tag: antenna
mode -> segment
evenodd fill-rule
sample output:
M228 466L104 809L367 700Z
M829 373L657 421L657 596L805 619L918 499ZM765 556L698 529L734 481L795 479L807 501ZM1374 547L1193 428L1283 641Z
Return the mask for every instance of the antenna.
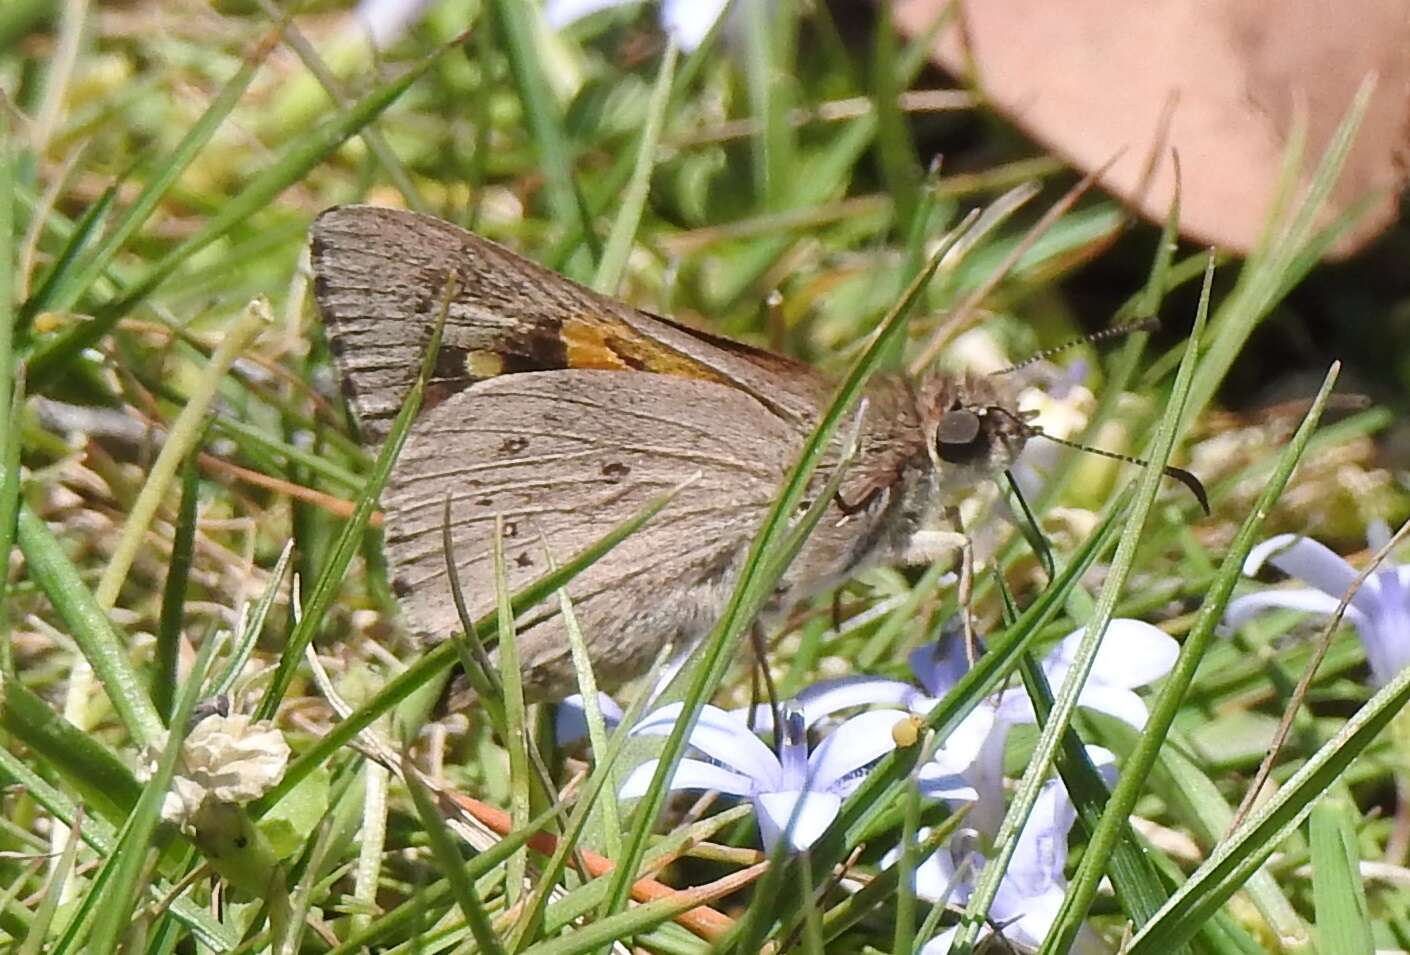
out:
M991 376L1008 374L1032 365L1079 345L1096 343L1142 331L1152 331L1158 328L1160 323L1158 318L1151 316L1099 330L1062 344L1041 350L1010 366L991 372Z
M1138 457L1085 445L1047 434L1040 428L1030 426L1030 437L1040 437L1061 445L1088 453L1127 463L1149 467L1151 462ZM1194 495L1207 517L1212 513L1206 491L1202 483L1192 472L1175 466L1166 465L1161 468L1165 475L1181 483Z
M1073 449L1127 463L1150 467L1152 462L1139 457L1090 446L1048 434L1039 427L1029 424L1011 411L996 405L988 410L996 410L1006 415L1022 429L1027 437L1044 439ZM1200 480L1190 471L1166 464L1162 469L1163 474L1185 486L1195 497L1206 517L1212 514L1206 490Z

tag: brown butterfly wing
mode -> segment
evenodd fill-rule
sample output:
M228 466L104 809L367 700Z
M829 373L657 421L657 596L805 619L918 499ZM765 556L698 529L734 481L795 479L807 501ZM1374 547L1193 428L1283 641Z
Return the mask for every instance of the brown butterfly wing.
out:
M516 590L547 572L546 547L560 564L660 495L697 474L663 512L575 579L568 587L601 683L612 687L643 672L667 640L685 647L714 624L746 548L799 446L799 434L744 393L715 383L656 375L570 370L501 376L448 399L416 420L385 494L386 546L404 613L413 632L439 640L460 628L450 591L443 536L447 496L454 562L472 617L495 607L492 546L496 515L502 519L508 586ZM575 690L573 667L556 600L529 609L519 621L518 645L528 690L537 699L558 698Z
M593 292L490 241L427 215L369 206L344 206L323 212L313 225L311 251L315 296L325 319L346 392L368 440L382 441L412 382L448 289L450 294L442 343L425 403L432 406L478 381L504 374L573 368L647 372L714 382L739 389L800 428L808 428L830 390L825 378L803 363L677 324Z

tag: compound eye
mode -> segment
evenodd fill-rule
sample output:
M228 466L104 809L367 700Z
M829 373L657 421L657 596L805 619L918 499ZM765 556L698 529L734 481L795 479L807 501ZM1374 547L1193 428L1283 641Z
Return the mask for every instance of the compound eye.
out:
M941 460L953 463L962 463L972 460L984 451L986 443L983 439L980 416L971 410L949 410L942 415L936 429L936 451Z
M939 444L963 445L972 442L978 437L980 430L980 420L976 413L966 410L955 410L947 412L942 416L937 429L936 439Z

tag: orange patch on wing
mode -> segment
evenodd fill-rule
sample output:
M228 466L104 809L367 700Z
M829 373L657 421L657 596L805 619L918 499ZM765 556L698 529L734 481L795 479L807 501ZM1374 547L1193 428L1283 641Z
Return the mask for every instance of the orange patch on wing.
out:
M726 380L717 371L650 338L626 323L612 319L594 318L564 323L561 330L569 367L611 370L636 370L687 378L722 382Z
M587 321L576 321L563 324L560 332L566 351L567 367L579 369L626 370L632 367L615 353L609 343L606 332L599 324Z

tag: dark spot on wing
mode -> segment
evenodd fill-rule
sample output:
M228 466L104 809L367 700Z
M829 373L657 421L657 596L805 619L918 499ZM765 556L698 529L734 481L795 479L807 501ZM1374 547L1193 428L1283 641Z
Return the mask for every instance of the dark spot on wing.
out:
M503 533L506 538L512 538L517 537L518 533L517 523L513 522L505 522L503 529Z
M528 439L523 437L515 436L504 439L499 448L500 453L507 455L514 455L524 450L528 445Z
M394 595L400 598L408 596L413 590L412 586L403 578L399 577L395 577L392 581L392 588Z
M611 462L601 467L601 473L615 483L619 481L630 473L630 467L620 462Z
M494 503L491 497L482 497L477 499L473 502L478 506L483 507L489 507Z
M516 565L521 568L528 568L533 566L533 562L529 554L526 552L518 555L515 559Z
M442 345L436 357L433 373L433 380L456 380L469 378L466 371L469 354L467 349L454 346Z

